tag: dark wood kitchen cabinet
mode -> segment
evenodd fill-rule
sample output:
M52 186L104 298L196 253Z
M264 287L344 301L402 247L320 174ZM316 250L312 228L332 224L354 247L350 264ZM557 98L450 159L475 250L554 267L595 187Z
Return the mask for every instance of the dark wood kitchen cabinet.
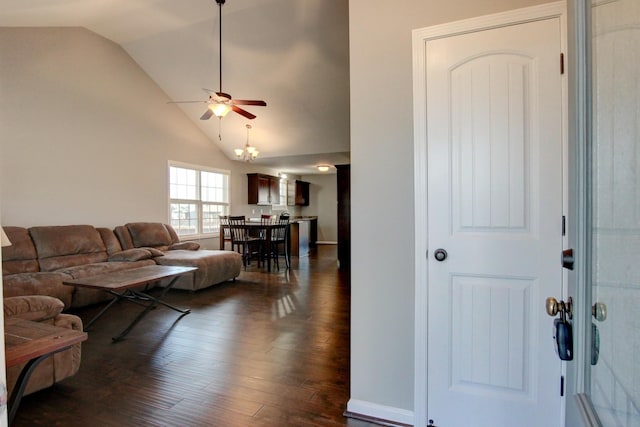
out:
M309 198L310 190L309 192L310 184L307 182L299 180L295 180L294 182L288 182L287 187L287 204L290 206L309 206Z
M279 178L263 174L253 173L247 174L248 178L248 204L268 205L279 204Z

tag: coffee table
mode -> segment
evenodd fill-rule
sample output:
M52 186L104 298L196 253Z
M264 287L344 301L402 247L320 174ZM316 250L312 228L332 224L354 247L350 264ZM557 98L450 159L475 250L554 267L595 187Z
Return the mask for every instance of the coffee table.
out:
M48 324L13 318L7 318L4 323L5 329L4 335L5 341L5 358L6 368L27 362L17 380L8 403L8 423L12 423L29 379L34 370L41 361L58 352L66 350L74 345L87 339L87 333L71 329L54 326Z
M85 331L89 329L93 323L118 301L124 300L141 305L146 308L117 336L111 339L115 342L123 339L146 314L160 304L185 315L190 313L190 309L182 309L167 303L163 299L166 293L170 290L181 275L196 271L197 267L151 265L127 270L123 270L62 282L66 285L83 287L102 290L114 296L112 300L95 316L85 325ZM174 277L156 298L147 293L151 284L160 280Z

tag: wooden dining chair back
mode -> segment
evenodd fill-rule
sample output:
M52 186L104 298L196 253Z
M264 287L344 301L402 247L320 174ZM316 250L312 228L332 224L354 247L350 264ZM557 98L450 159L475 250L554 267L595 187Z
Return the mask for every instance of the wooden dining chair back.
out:
M234 250L231 237L229 226L229 215L219 215L220 231L223 235L221 251L226 249L226 243L229 242L231 246L231 250Z
M266 240L266 231L266 227L269 226L274 222L273 216L269 214L262 214L260 220L261 226L265 227L265 228L260 228L259 236L262 240Z
M246 220L244 216L229 216L229 228L232 244L232 248L243 256L243 263L245 270L250 261L252 256L257 255L258 265L259 267L260 265L262 250L262 240L258 237L253 237L249 235L246 224Z
M286 268L290 268L290 259L288 251L288 246L289 216L281 215L272 227L271 230L270 248L268 248L269 254L274 260L277 268L279 269L279 256L283 255L285 259Z

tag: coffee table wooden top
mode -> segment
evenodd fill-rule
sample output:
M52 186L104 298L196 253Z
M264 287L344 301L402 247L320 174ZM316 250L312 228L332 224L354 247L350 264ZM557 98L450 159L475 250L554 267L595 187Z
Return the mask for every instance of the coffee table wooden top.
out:
M9 318L5 320L5 352L6 366L8 367L21 364L44 355L53 353L57 351L71 346L87 339L87 333L67 328L58 327L43 323L13 318Z
M197 270L197 267L168 266L154 265L150 265L142 267L106 273L94 276L71 280L62 282L66 285L69 285L106 290L118 290L140 286L149 283L162 279L176 276Z

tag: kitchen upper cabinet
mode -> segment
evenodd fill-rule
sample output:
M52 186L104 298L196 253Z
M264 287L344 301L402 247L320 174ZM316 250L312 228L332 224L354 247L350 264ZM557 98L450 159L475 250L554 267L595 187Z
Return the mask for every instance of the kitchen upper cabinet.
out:
M279 204L279 178L277 177L255 173L247 174L248 178L248 204L268 205Z
M296 180L293 182L288 182L287 185L287 204L290 206L309 206L309 183L304 181Z

